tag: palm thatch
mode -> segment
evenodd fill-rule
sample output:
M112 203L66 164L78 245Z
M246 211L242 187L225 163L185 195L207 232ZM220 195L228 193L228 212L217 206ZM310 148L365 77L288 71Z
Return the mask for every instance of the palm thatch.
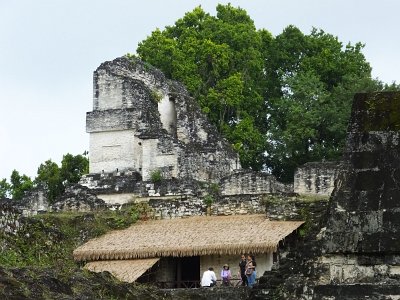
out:
M108 271L117 278L122 281L132 283L155 264L160 258L150 258L152 259L128 260L119 260L99 261L95 261L87 263L84 268L90 271L95 272L99 272Z
M199 216L181 219L159 220L141 221L124 230L113 231L103 236L89 241L75 250L73 254L76 261L111 260L123 260L140 258L198 256L219 254L220 255L238 255L243 252L264 253L276 250L278 243L288 235L299 227L304 222L294 221L270 221L263 215L236 215L232 216Z

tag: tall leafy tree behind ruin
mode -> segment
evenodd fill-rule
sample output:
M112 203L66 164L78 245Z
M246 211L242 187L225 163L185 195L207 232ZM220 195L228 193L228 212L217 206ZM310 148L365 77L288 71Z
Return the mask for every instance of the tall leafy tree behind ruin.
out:
M257 30L252 20L243 9L235 8L229 5L217 5L217 16L212 16L198 7L162 31L157 29L145 40L139 44L137 51L140 58L159 68L169 77L183 82L191 93L198 101L209 118L228 139L239 153L243 166L259 170L265 167L282 180L292 180L295 167L311 160L336 159L340 156L345 136L353 96L355 92L381 89L380 83L371 79L371 68L361 51L363 46L359 43L345 46L335 37L320 30L313 29L307 36L294 26L287 26L279 36L274 37L265 29Z
M272 169L273 173L283 180L292 180L295 167L310 161L317 161L323 159L332 160L340 157L344 144L353 95L357 92L374 90L379 89L377 82L370 78L371 68L361 52L362 48L361 44L343 46L337 38L320 30L313 29L309 35L305 35L297 27L289 26L272 41L267 62L267 68L274 70L279 84L278 93L267 98L269 109L268 153L267 160Z
M263 73L264 61L262 54L262 38L255 28L254 23L244 10L227 5L217 5L217 16L212 16L206 13L199 7L188 13L181 19L177 20L174 26L170 26L162 31L157 29L146 40L139 44L137 52L143 60L159 68L168 76L184 83L190 92L198 101L208 117L240 152L242 166L260 170L263 164L262 158L265 147L265 139L261 138L266 134L265 122L266 108L264 101L264 94L266 79ZM255 139L241 139L243 127L250 131L249 135L259 137Z

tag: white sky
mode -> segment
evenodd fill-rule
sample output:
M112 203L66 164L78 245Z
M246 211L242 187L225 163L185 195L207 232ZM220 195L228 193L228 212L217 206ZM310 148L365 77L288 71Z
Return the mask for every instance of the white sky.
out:
M115 0L0 0L0 178L9 178L13 169L34 178L39 165L50 158L59 165L64 154L80 154L89 149L89 136L85 131L85 114L92 108L92 73L102 62L116 58L129 52L134 53L138 43L147 37L157 27L162 29L199 5L206 11L214 15L217 3L228 3L245 9L255 22L257 29L265 28L276 36L288 25L293 24L308 34L313 26L338 37L344 44L362 42L367 44L363 52L373 68L373 76L387 83L400 82L399 38L400 20L400 0L254 0L240 1L149 0L145 1Z

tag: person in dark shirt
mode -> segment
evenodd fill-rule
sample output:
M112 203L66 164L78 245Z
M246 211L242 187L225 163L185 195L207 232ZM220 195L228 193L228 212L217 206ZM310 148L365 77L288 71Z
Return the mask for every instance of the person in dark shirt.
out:
M246 256L247 255L243 254L241 255L241 259L239 263L240 270L240 274L242 281L242 286L247 286L248 284L247 277L245 273L247 261L246 260Z

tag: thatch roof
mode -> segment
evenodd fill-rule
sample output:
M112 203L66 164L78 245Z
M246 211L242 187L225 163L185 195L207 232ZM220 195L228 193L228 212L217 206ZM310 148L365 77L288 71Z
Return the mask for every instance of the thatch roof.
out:
M99 272L108 271L117 278L122 281L132 283L155 264L160 258L150 258L152 259L128 260L119 260L99 261L95 261L87 263L84 268L90 271L95 272Z
M278 243L288 235L299 227L304 222L292 221L270 221L263 215L236 215L234 216L201 216L179 219L159 220L141 221L124 230L113 231L90 241L79 247L73 253L75 260L82 261L105 260L123 260L139 258L197 256L218 254L223 255L238 255L243 252L264 253L276 250Z

